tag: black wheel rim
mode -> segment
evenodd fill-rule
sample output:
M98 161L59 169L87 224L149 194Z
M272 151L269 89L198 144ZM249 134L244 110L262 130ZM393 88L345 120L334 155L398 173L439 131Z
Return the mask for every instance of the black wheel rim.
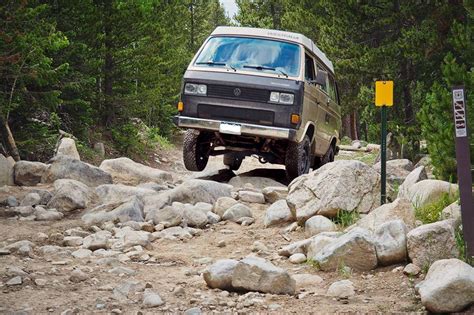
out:
M306 146L302 153L301 159L301 163L299 165L299 169L298 171L299 175L307 173L307 171L309 168L309 158L308 149Z

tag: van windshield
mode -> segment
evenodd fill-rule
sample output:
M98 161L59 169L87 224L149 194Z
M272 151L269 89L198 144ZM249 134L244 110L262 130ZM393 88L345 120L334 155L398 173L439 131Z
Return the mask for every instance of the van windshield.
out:
M229 37L214 37L209 40L195 62L195 66L212 67L227 67L236 70L240 69L242 70L260 72L270 72L294 77L299 75L300 61L300 47L296 44L264 39L237 37Z

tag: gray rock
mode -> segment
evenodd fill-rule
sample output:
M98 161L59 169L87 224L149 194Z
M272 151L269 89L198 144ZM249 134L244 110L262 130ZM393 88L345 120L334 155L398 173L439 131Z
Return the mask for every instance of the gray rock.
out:
M138 292L143 292L145 289L145 284L139 281L134 280L130 280L119 284L113 290L113 297L119 301L123 301L129 298L131 298Z
M441 218L445 220L449 219L453 220L456 228L460 226L462 222L461 211L461 207L459 203L459 201L455 201L455 202L449 205L441 211Z
M331 284L329 288L328 287L327 295L336 297L341 298L347 298L355 295L355 290L353 284L350 280L341 280Z
M214 214L215 213L221 217L223 216L226 210L235 205L239 203L233 198L229 197L220 197L220 199L219 197L214 205L213 210Z
M143 306L146 308L151 308L160 306L164 304L164 302L160 296L160 295L150 290L145 290L143 297Z
M274 187L266 187L261 191L264 195L266 202L270 203L274 203L279 200L283 199L287 199L286 198L288 194L288 188L283 186L282 187L276 186L272 186Z
M405 224L409 230L415 227L415 210L412 204L407 200L398 198L391 203L385 204L373 210L367 215L360 219L356 224L357 227L361 227L368 230L375 231L379 227L386 222L394 220L402 220Z
M220 216L212 212L209 212L206 214L208 222L211 224L216 224L221 221L221 220Z
M157 238L174 240L175 239L188 239L192 238L192 234L187 230L179 226L173 226L175 227L170 227L163 230L162 231L153 233L153 237Z
M124 247L127 248L139 245L144 247L148 247L152 244L150 242L151 238L151 234L150 232L142 231L136 231L129 229L122 229L122 234L116 234L116 237L120 237L123 238Z
M193 206L187 206L184 208L183 215L183 221L188 225L192 227L201 228L205 227L205 226L208 222L207 215L200 210L199 211L199 207Z
M232 221L237 223L239 219L244 217L248 217L252 218L253 216L250 208L242 204L237 204L227 209L222 218L224 220Z
M248 191L239 191L239 200L243 202L254 203L264 204L265 202L265 198L263 194L258 192Z
M396 159L387 161L386 165L387 179L390 184L398 184L398 185L402 184L405 179L410 173L413 169L413 163L407 159ZM373 168L377 170L380 174L381 165L380 161L379 163L374 164Z
M307 246L306 248L307 256L309 259L314 260L316 255L321 251L324 247L333 242L341 235L340 233L330 232L323 232L311 238L310 237L310 242Z
M30 193L35 193L39 195L41 199L39 203L41 205L47 205L47 204L51 199L53 197L52 193L47 190L43 189L34 189L30 191L32 192Z
M330 270L335 270L342 265L361 271L368 271L376 268L377 264L377 257L373 237L368 231L360 228L356 228L339 237L334 241L324 247L314 258L314 259L319 265L321 269L325 271Z
M14 286L21 285L23 283L22 278L21 276L16 276L12 278L6 282L6 285L9 286Z
M403 182L399 187L398 192L398 198L402 198L409 199L409 192L412 186L417 183L428 178L427 175L426 171L424 166L420 166L411 171L408 175Z
M416 207L423 207L433 203L439 200L443 195L448 194L453 198L458 192L458 185L449 183L449 182L438 180L426 179L428 180L423 180L411 186L407 194L407 199Z
M65 236L63 240L63 245L65 246L69 246L73 247L80 246L83 244L83 238L79 236Z
M8 245L2 248L5 252L13 253L17 253L21 255L28 256L32 253L33 249L36 245L30 241L26 240L21 240Z
M320 215L315 215L317 216L312 217L305 222L305 233L307 237L310 237L318 234L324 232L331 232L336 231L337 227L336 226L332 221L325 217Z
M281 256L289 257L292 255L297 253L301 253L306 254L306 250L307 246L311 243L312 239L306 239L304 240L298 241L285 246L281 248L277 253Z
M373 209L380 205L380 174L369 166L359 161L349 160L342 160L327 164L313 172L299 177L290 184L287 200L289 206L299 222L303 222L317 214L332 217L336 215L340 210L349 211L356 211L362 213L367 213Z
M407 228L403 221L399 220L393 220L385 223L375 230L374 237L378 261L380 265L390 265L406 261L407 257Z
M448 259L444 260L439 260L433 263L428 272L424 280L415 287L420 295L422 304L431 312L436 313L448 313L461 311L474 302L474 268L464 262L457 259Z
M35 209L34 215L35 215L37 221L54 221L59 220L63 218L63 213L59 212L54 209L49 209L47 210L42 207L38 206Z
M50 161L51 165L43 175L42 182L47 183L54 182L59 179L72 179L83 183L88 186L93 187L105 184L112 184L112 178L110 174L90 164L65 156L57 156Z
M158 209L154 209L147 212L146 217L146 221L152 220L154 224L158 224L163 223L165 227L170 227L179 225L182 221L183 215L183 209L170 206L165 206L164 208Z
M165 191L154 196L148 196L144 197L144 204L145 202L144 212L146 213L164 208L166 205L170 205L174 202L179 202L184 203L195 204L199 202L203 202L211 204L215 203L219 197L223 197L225 196L230 197L232 186L208 180L204 180L192 179L193 180L188 180L176 187L170 190Z
M286 200L282 199L284 200L279 200L275 202L266 210L264 220L264 226L269 227L274 226L293 221L294 219L293 215L290 209L287 204Z
M56 156L60 156L60 155L69 157L70 158L80 160L80 156L76 147L76 145L74 139L65 137L60 140L60 141L55 154Z
M20 204L20 206L34 206L40 204L41 198L38 193L28 193L22 200Z
M72 282L77 283L85 281L90 277L80 269L74 269L71 273L69 280Z
M13 207L17 207L19 205L17 199L16 200L15 196L8 196L7 198L1 201L0 202L0 206Z
M49 166L43 163L39 162L21 161L17 161L14 166L14 181L16 185L25 186L34 186L41 182L44 173L45 173Z
M111 174L113 178L113 182L122 184L135 186L142 183L151 182L162 183L168 181L172 181L172 177L171 173L157 169L135 162L129 158L121 157L121 158L105 160L101 163L100 168L101 169Z
M200 308L198 307L192 307L194 308L187 309L184 313L184 315L201 315L202 313Z
M403 273L410 276L414 276L418 275L421 271L421 268L416 265L412 263L410 263L406 265L403 270Z
M305 289L306 290L313 290L323 283L323 279L320 276L311 274L294 274L296 275L292 275L292 277L295 281L296 285L296 289L299 290Z
M57 209L61 212L66 212L71 211L77 209L83 209L87 207L91 202L94 197L94 193L91 189L81 182L75 180L69 179L59 179L54 182L55 193L53 198L49 201L47 207Z
M232 275L232 286L236 289L240 289L253 291L257 291L265 293L280 294L294 294L296 290L296 286L295 281L284 269L278 268L271 263L261 258L255 257L247 257L242 260L236 265Z
M145 196L150 195L156 195L156 191L151 189L141 188L132 186L128 186L120 184L107 184L96 187L95 192L100 199L101 203L111 203L122 202L129 199L135 196L141 199Z
M108 239L112 236L110 232L106 231L99 231L84 238L83 243L83 247L92 251L103 248L103 249L107 249L108 247Z
M295 254L294 254L289 257L289 261L294 264L300 264L306 262L306 255L301 253L297 253Z
M232 289L232 275L234 270L238 263L238 261L231 259L222 259L209 266L203 274L203 277L207 285L211 288L216 288L225 290Z
M103 143L99 142L94 144L94 150L98 153L101 158L105 157L105 147Z
M130 197L128 200L121 204L111 204L101 205L90 210L82 216L82 220L88 225L99 224L110 221L119 221L123 223L129 221L142 222L144 221L143 206L144 208L142 201L137 197Z
M20 206L12 209L12 212L21 216L25 217L29 216L33 214L35 210L35 208L31 206Z
M229 184L237 188L241 188L248 187L250 186L260 190L265 188L266 187L284 187L284 185L270 178L265 177L249 176L244 176L240 175L234 177L230 179Z
M412 230L407 234L407 243L408 255L412 262L422 268L429 266L437 260L458 257L459 253L456 243L452 221L446 220L424 225L423 225Z
M8 158L7 158L1 154L0 155L0 187L5 185L12 186L14 185L14 172L13 170L15 162L13 160L13 162Z

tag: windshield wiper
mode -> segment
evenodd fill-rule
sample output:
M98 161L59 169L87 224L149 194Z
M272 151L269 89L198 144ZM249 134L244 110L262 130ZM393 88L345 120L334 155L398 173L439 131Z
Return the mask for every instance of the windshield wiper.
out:
M212 65L222 66L226 66L226 63L216 62L212 61L208 61L206 62L196 62L197 65L207 65L214 66Z
M196 62L197 65L201 65L218 66L225 66L229 67L235 72L237 71L236 68L231 65L227 65L226 63L210 61L206 61L208 62Z
M243 68L248 68L260 70L269 70L274 71L277 69L269 67L268 67L261 65L244 65Z
M276 71L279 71L282 75L286 76L287 79L289 77L288 74L283 71L284 70L279 69Z

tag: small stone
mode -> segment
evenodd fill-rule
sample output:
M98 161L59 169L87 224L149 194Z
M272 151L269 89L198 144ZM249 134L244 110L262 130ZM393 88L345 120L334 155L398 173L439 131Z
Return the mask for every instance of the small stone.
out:
M46 279L42 279L38 278L34 280L35 284L38 286L45 286L47 284L47 280Z
M265 202L265 198L263 194L263 193L256 192L250 191L240 191L239 194L239 200L245 202L251 203L255 203L264 204Z
M226 246L226 242L224 240L220 240L217 244L218 245L216 246L221 248Z
M70 277L69 278L70 281L76 283L84 281L88 279L89 277L88 275L81 270L80 269L77 269L73 270Z
M200 308L199 307L196 307L188 309L184 312L184 315L201 315L202 313Z
M347 298L355 295L355 292L353 284L350 280L343 280L332 283L328 289L327 294L330 296L332 296L340 298Z
M74 258L81 259L88 258L92 255L92 251L88 249L81 248L71 253L71 254Z
M21 285L23 282L21 276L16 276L12 278L6 282L6 285L9 286Z
M418 275L421 271L421 268L416 265L412 263L406 265L404 269L403 268L403 273L410 276L414 276Z
M306 260L307 259L305 254L299 253L297 253L290 256L289 261L294 264L300 264L305 262Z
M157 307L163 305L164 303L159 294L149 290L147 290L144 292L143 303L144 307L149 308Z
M81 246L83 243L83 238L78 236L65 236L63 240L63 244L66 246L76 247L77 246Z

